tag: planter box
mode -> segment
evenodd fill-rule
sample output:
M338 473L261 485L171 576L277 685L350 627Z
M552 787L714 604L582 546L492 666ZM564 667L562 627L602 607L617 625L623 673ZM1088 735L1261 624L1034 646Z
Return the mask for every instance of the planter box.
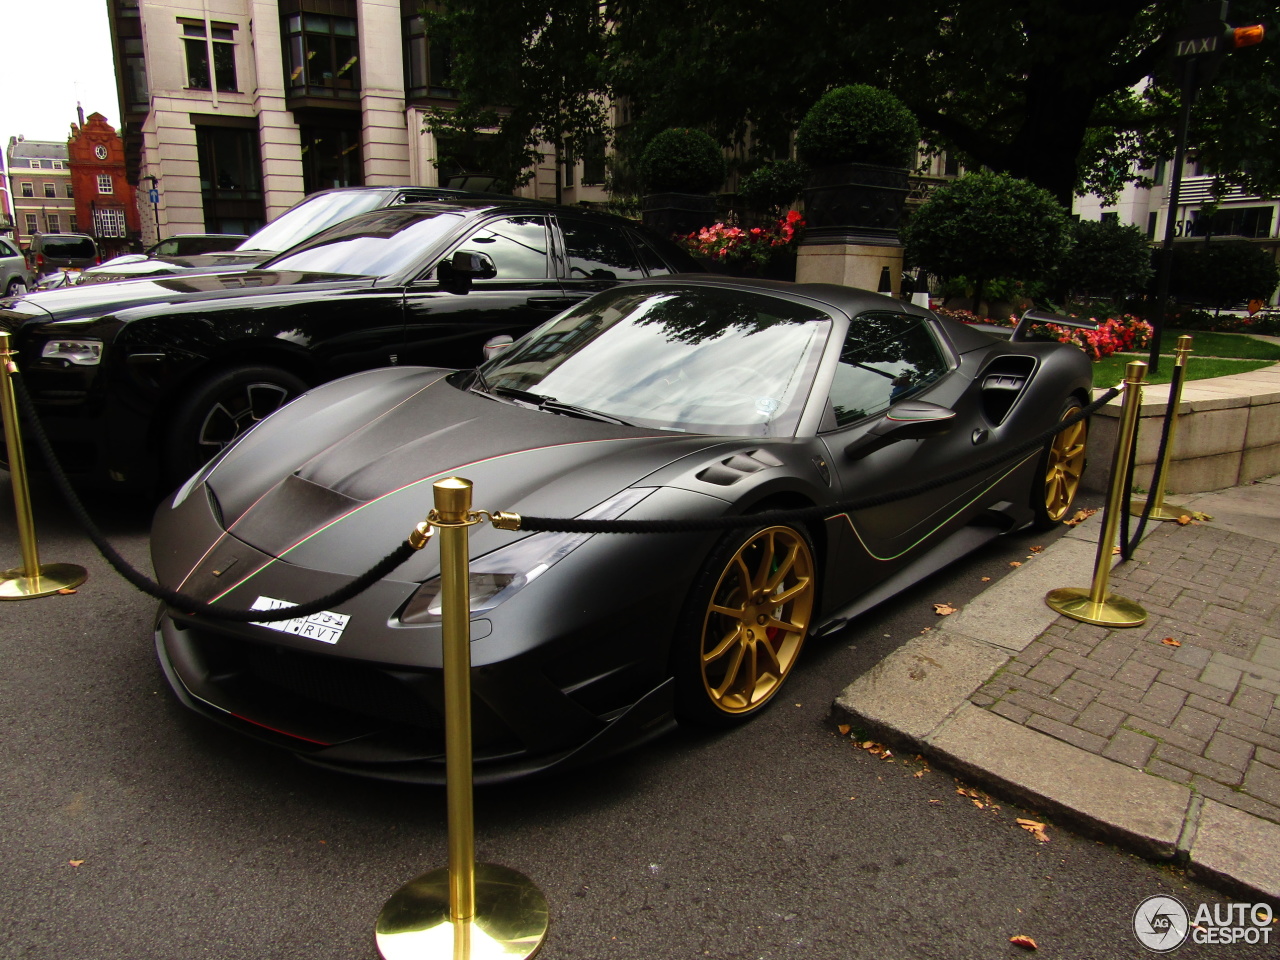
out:
M644 225L662 236L686 235L716 222L716 198L709 195L674 193L650 194L642 198L642 221Z
M711 272L735 277L768 279L794 282L796 278L797 252L794 246L782 248L763 264L752 260L742 261L724 261L703 258L699 261Z
M814 169L803 192L807 227L802 245L841 243L899 246L898 231L908 191L908 174L907 169L866 164L849 163Z

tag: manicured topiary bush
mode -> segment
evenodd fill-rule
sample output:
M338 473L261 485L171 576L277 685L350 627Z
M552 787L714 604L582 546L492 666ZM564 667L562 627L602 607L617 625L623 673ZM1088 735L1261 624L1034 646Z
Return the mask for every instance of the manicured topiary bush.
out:
M867 85L850 85L828 91L809 110L797 128L796 145L798 156L812 168L845 163L862 163L896 167L908 167L914 160L920 137L919 126L914 116L897 97L887 91Z
M725 178L726 164L723 152L712 137L703 131L687 128L670 128L658 134L646 147L640 157L639 171L647 193L676 192L698 194L706 194L719 187Z
M755 210L778 214L792 205L799 196L808 176L808 168L803 164L791 159L777 159L766 161L740 179L738 194L745 203Z
M1135 226L1122 225L1117 222L1083 220L1072 225L1071 246L1054 271L1053 285L1072 298L1105 298L1118 301L1140 294L1145 288L1153 274L1149 244L1141 230Z
M1245 240L1212 240L1205 242L1174 244L1171 291L1179 302L1196 303L1215 308L1227 307L1249 300L1268 300L1280 282L1276 264L1266 250Z

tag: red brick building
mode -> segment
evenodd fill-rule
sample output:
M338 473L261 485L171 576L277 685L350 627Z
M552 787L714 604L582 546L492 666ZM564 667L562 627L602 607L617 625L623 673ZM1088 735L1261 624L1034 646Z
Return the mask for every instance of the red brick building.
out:
M68 141L69 163L76 209L76 220L82 232L93 236L103 259L127 252L140 241L140 221L134 187L126 181L124 145L114 128L107 123L104 115L94 112L86 121L81 110L78 125L72 124L72 134Z

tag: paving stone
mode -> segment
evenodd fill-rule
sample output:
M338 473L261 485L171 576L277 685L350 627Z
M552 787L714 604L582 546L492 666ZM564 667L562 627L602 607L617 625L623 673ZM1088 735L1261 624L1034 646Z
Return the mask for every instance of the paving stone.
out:
M1190 851L1189 873L1196 878L1225 881L1236 887L1242 887L1255 895L1274 901L1280 899L1280 858L1257 857L1257 850L1280 849L1280 826L1209 800L1201 811L1196 837Z
M1103 756L1129 766L1141 769L1146 765L1157 743L1155 739L1122 727L1112 737L1103 752Z
M1280 696L1280 680L1274 680L1264 677L1260 677L1247 671L1241 678L1241 685L1253 687L1267 692L1274 695Z
M1074 725L1086 731L1105 738L1110 738L1116 733L1125 717L1123 712L1097 702L1088 705L1075 719Z
M1025 708L1001 699L989 709L993 712L1017 723L1022 724L1032 716L1031 711Z
M1156 682L1152 684L1146 693L1141 698L1142 704L1158 714L1168 714L1167 722L1171 722L1185 702L1187 693L1177 688Z
M1210 663L1211 651L1194 645L1185 644L1174 652L1174 659L1180 663L1201 670Z
M1158 669L1135 660L1128 660L1114 673L1114 679L1129 686L1142 690L1146 690L1159 674Z
M1203 753L1206 758L1243 772L1247 769L1249 761L1253 758L1255 750L1254 745L1246 741L1221 733L1216 733L1210 741Z
M1027 678L1043 683L1055 688L1065 681L1070 676L1074 669L1071 665L1052 659L1044 659L1033 669L1027 672Z
M1250 795L1265 802L1280 806L1280 769L1262 763L1255 760L1249 766L1248 772L1244 779L1243 790Z
M1034 715L1026 721L1025 726L1042 732L1095 754L1101 754L1108 742L1106 738L1044 716Z
M1237 809L1273 822L1280 822L1280 807L1269 804L1252 797L1237 788L1228 787L1197 775L1193 777L1190 785L1193 790L1203 796Z
M1280 768L1280 752L1270 750L1264 747L1258 747L1256 750L1256 758L1259 762L1272 767Z
M1220 718L1185 705L1175 719L1172 728L1177 731L1202 742L1207 742L1217 728Z
M1157 746L1154 754L1155 758L1229 786L1240 785L1244 778L1243 773L1228 766L1209 760L1166 742Z
M1219 725L1219 730L1230 735L1235 736L1273 750L1280 750L1280 735L1275 735L1258 727L1258 718L1253 717L1250 723L1246 723L1224 718Z
M1098 694L1098 690L1073 678L1067 680L1058 687L1053 696L1054 701L1065 705L1078 713L1090 704Z
M1259 678L1275 681L1280 681L1280 669L1273 669L1239 657L1219 652L1215 652L1211 657L1211 664L1219 664L1231 669Z
M1205 698L1228 702L1231 694L1217 687L1207 684L1180 674L1176 674L1170 671L1161 671L1158 677L1159 682L1165 683L1192 694L1196 694Z
M1234 691L1239 684L1242 676L1242 671L1229 668L1220 664L1210 662L1201 673L1200 681L1205 684L1220 688L1227 691Z
M1012 690L1003 701L1028 709L1032 713L1048 717L1065 724L1069 724L1074 721L1077 711L1065 705L1023 690Z
M1148 774L1181 784L1190 784L1194 775L1189 771L1158 759L1152 759L1145 765L1145 770Z
M1242 686L1237 692L1231 703L1232 707L1263 718L1268 717L1274 701L1274 696L1254 687Z

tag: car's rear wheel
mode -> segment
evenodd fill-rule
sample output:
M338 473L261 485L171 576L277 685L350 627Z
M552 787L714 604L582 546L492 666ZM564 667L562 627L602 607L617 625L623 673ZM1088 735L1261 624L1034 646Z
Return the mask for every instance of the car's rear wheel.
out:
M1083 420L1055 434L1046 446L1040 457L1036 483L1031 494L1031 505L1035 515L1033 523L1037 529L1048 529L1069 518L1078 492L1085 467L1088 426L1087 420ZM1079 411L1082 407L1076 399L1070 399L1064 405L1060 420L1066 419Z
M729 532L713 551L692 589L674 651L677 709L681 719L717 726L727 726L742 722L759 712L774 698L795 665L814 615L817 583L812 542L803 528L779 524Z
M293 373L276 367L255 365L225 369L199 383L180 404L172 422L165 449L166 479L172 483L180 483L258 422L307 389L307 384Z
M22 279L15 279L11 280L6 289L7 296L12 297L18 297L26 295L28 291L28 286Z

